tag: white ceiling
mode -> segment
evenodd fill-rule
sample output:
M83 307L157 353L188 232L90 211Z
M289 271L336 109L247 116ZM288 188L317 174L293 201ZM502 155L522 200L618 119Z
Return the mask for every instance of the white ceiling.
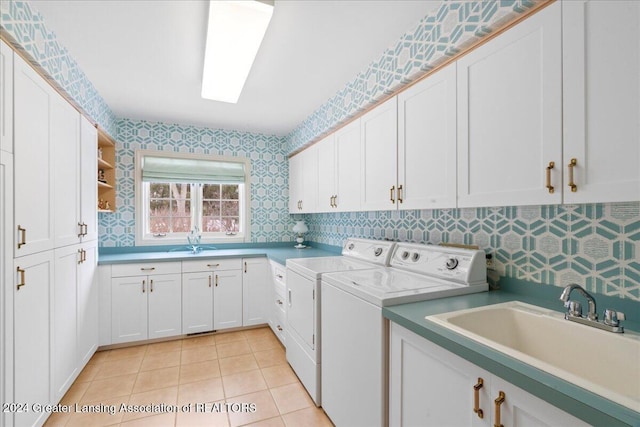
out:
M56 33L58 40L66 47L117 117L257 132L285 136L376 59L403 34L438 5L441 1L365 0L346 1L276 0L273 17L238 103L230 104L202 99L200 95L208 1L196 0L30 0L31 4L43 15L47 28Z

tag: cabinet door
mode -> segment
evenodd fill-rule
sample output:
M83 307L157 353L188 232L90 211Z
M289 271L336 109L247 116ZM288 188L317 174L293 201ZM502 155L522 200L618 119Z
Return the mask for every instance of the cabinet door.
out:
M562 121L561 3L553 4L466 55L457 61L458 129L458 207L493 206L537 204L554 204L561 203ZM556 165L550 171L550 185L556 188L553 192L546 188L546 173L551 161Z
M269 297L272 286L269 264L267 258L249 258L243 260L243 271L242 282L243 294L242 298L243 304L243 326L247 326L268 323L268 316L271 306Z
M302 185L302 158L301 153L289 158L289 213L300 213L301 209Z
M134 276L130 277L116 277L111 279L111 322L112 344L122 343L147 339L148 335L147 328L147 290L148 280L146 276Z
M529 393L498 377L493 376L491 380L491 400L498 398L501 391L505 394L504 402L500 406L500 424L506 426L534 426L538 427L545 426L559 426L586 427L590 425ZM491 416L495 418L495 414L493 410ZM497 420L493 419L495 425Z
M15 279L12 284L14 293L14 402L38 403L47 404L52 402L50 384L50 337L52 332L51 311L51 290L54 280L54 255L52 250L14 260ZM14 414L14 422L8 425L24 426L41 425L49 414L45 412L29 411ZM25 284L17 288L21 284Z
M214 293L213 297L214 307L214 330L218 330L222 329L242 326L242 322L243 316L242 311L243 305L242 301L243 297L242 292L242 270L230 270L226 271L218 271L214 272Z
M82 241L92 241L98 239L97 220L97 190L96 181L97 159L97 129L85 118L81 116L80 132L80 220L84 227Z
M406 329L391 322L389 382L390 426L484 426L489 427L493 401L490 394L490 377L489 373ZM483 381L483 386L479 390L479 402L484 415L481 419L474 411L474 385L478 384L480 377Z
M51 126L50 115L52 99L56 95L52 89L26 62L16 55L14 61L14 167L15 186L14 195L15 205L14 230L15 240L14 253L16 257L54 248L53 199L54 179L51 169L51 154L50 136Z
M79 242L82 229L80 222L80 115L69 103L57 94L52 98L51 107L51 131L50 136L51 140L54 180L54 216L55 236L54 247L61 247Z
M576 203L635 201L640 197L640 46L640 3L632 1L580 1L562 2L563 12L563 63L564 163L565 170L564 203ZM571 168L567 167L573 158L577 161L573 169L574 192L569 188Z
M396 184L397 180L397 97L394 97L364 115L361 120L361 210L388 210L396 208L397 192Z
M13 264L13 154L0 150L0 281L3 285L0 289L0 331L4 331L0 335L0 366L3 371L3 379L0 383L0 402L16 402L13 398L13 369L4 369L5 366L13 366L13 310L14 282L15 278ZM13 417L10 413L0 413L0 425L8 426Z
M6 44L0 40L0 149L12 153L13 151L13 50Z
M182 278L182 333L186 334L210 331L213 331L213 272L196 272L192 273L183 273Z
M360 145L360 118L347 125L335 133L336 155L336 175L337 197L335 198L336 210L342 212L360 210L361 172Z
M399 194L399 208L403 209L452 208L456 206L456 183L457 179L456 164L456 66L454 62L398 95L398 186L402 187Z
M148 277L148 338L151 339L177 335L181 333L182 329L181 274L169 274L167 275L152 275Z
M78 359L81 367L86 364L97 350L99 337L99 293L97 277L97 258L98 252L97 241L94 240L88 244L83 244L79 246L84 252L83 262L79 264L78 285L78 289L77 293L78 297L77 313L78 331Z
M329 212L335 209L334 196L336 196L336 150L334 134L331 134L317 144L318 168L317 184L318 186L318 201L317 212Z
M51 343L52 347L51 358L53 389L52 399L57 402L62 398L71 385L77 374L78 366L77 308L78 270L83 256L78 245L73 245L55 250L55 277L52 296L53 304L53 323Z
M302 157L302 178L301 213L312 213L317 212L318 206L318 151L317 144L308 148L301 153Z

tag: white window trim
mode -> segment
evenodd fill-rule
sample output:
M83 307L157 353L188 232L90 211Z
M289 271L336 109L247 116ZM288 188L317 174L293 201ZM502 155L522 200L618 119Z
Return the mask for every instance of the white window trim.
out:
M210 155L150 150L136 150L135 155L135 242L136 246L164 245L187 245L187 233L175 233L171 236L161 237L154 237L145 233L144 224L144 217L146 213L145 202L149 203L143 190L142 171L142 160L144 156L202 159L216 161L240 162L244 163L245 169L244 196L240 198L240 205L245 217L244 233L231 236L220 233L213 236L203 233L201 244L241 243L250 241L251 222L250 211L251 202L250 197L251 193L250 184L250 160L244 157Z

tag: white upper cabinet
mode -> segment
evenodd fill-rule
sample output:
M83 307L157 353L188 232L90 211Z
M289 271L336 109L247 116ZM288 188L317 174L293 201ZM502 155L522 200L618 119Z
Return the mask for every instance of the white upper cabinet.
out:
M332 134L322 140L317 145L318 167L318 201L317 212L329 212L335 210L336 205L334 201L337 196L336 156L336 151L335 134Z
M55 247L60 247L80 242L82 228L80 221L80 115L71 105L56 93L51 99L51 133L52 165L55 185L54 192L54 203Z
M81 115L80 122L80 218L82 236L81 239L83 242L97 240L98 236L97 213L97 208L98 202L96 181L97 159L97 129L85 118Z
M360 210L361 170L360 145L360 119L357 119L335 132L336 158L336 196L333 201L335 210L342 212Z
M318 205L318 156L317 145L308 148L289 159L289 209L290 213L301 213L316 212Z
M563 38L564 166L565 170L564 203L610 202L639 200L640 196L640 1L591 1L577 0L563 2ZM574 191L568 186L571 182L571 170L573 174ZM575 167L567 167L575 158Z
M15 238L14 255L18 257L54 248L54 205L53 201L54 181L50 159L52 147L50 142L51 126L51 113L53 98L58 96L44 79L43 79L23 60L15 54L14 59L14 150L15 208L14 227Z
M0 39L0 149L9 152L13 152L13 50Z
M393 97L361 117L360 125L361 133L361 208L368 211L377 210L388 210L396 208L397 192L396 184L397 178L396 158L397 154L397 97Z
M451 208L456 206L456 67L455 63L443 68L398 95L398 207L403 209Z
M463 207L535 204L556 204L562 202L561 179L562 145L562 92L561 3L557 2L549 6L487 43L474 50L457 61L458 133L458 206Z

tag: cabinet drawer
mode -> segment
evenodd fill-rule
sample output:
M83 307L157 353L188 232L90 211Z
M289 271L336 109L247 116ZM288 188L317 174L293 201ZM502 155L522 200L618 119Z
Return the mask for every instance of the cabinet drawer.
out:
M212 259L205 259L189 261L182 261L182 273L193 272L213 271L232 270L240 270L242 267L242 262L240 258L222 259L210 258Z
M153 263L113 264L112 266L112 277L139 276L143 276L153 274L155 275L160 274L177 274L181 273L181 262L155 262Z

